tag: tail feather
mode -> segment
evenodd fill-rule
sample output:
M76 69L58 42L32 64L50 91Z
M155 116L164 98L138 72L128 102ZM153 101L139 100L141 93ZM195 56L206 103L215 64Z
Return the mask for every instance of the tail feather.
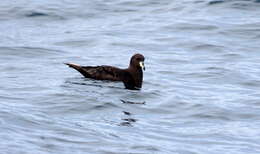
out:
M88 73L82 68L83 67L77 64L71 63L65 63L63 64L67 65L72 68L76 70L81 73L81 74L87 78L89 78L90 77Z
M65 65L69 65L68 66L77 70L81 69L81 66L77 64L71 63L64 63Z

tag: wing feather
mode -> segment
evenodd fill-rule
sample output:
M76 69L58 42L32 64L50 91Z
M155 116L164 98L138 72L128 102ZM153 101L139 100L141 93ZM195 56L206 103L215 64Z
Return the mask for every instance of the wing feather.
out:
M83 69L86 75L83 75L86 77L99 80L105 80L120 81L121 79L121 75L120 75L123 70L115 67L109 66L82 66L81 68Z

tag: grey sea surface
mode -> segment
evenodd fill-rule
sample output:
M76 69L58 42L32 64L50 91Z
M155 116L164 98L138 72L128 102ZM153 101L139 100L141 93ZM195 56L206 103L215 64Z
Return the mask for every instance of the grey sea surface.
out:
M153 153L204 154L260 154L260 0L254 0L97 0L54 0L2 0L0 6L0 154L37 154L60 153L64 154L107 153L139 153L149 154ZM128 67L130 57L135 53L141 53L146 57L143 88L139 91L126 90L121 82L97 81L83 78L79 73L65 66L63 62L72 62L84 65L111 65L124 68Z

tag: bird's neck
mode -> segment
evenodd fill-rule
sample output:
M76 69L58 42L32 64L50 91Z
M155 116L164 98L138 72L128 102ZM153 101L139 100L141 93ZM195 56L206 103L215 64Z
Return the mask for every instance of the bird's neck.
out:
M135 85L139 88L143 87L142 86L143 78L143 72L141 68L137 68L129 67L129 70L131 70L130 73L131 71L133 78L134 76Z

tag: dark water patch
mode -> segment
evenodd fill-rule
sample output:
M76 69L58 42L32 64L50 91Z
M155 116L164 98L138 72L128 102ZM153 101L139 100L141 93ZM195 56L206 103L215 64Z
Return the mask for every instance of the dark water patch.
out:
M121 102L127 104L145 104L145 102L136 102L123 100L121 98Z
M92 108L95 110L103 110L109 108L116 108L120 107L116 105L113 103L105 103L101 105L97 105Z
M224 57L222 58L234 59L232 60L239 59L243 58L243 55L242 54L232 53L226 53L220 56Z
M121 2L116 5L123 6L124 6L141 7L139 8L148 7L153 7L165 5L169 5L170 2L166 1L165 2L159 1L161 2L157 1L152 1L154 2L146 1L141 1L137 2L128 1L124 2Z
M247 10L252 11L250 10L256 7L255 5L257 5L255 3L243 2L245 3L241 2L234 2L231 6L231 8L243 10Z
M225 2L224 0L216 0L208 2L209 5L213 5L218 4Z
M223 4L225 3L227 7L234 8L234 9L249 10L253 8L256 8L255 4L256 3L259 3L259 0L216 0L208 2L208 5L216 5L220 4L219 5L223 3ZM256 4L257 5L259 4Z
M230 70L226 68L214 66L212 66L204 68L205 71L210 71L207 73L212 72L213 73L214 72L220 74L224 74L228 72L230 72Z
M37 17L46 16L50 16L48 14L40 12L32 12L27 14L24 16L29 17Z
M132 127L132 124L129 122L122 122L118 125L121 126L125 126Z
M45 11L49 13L41 12L33 11L31 12L24 13L26 14L24 15L26 18L39 19L47 20L52 21L54 19L59 20L63 20L67 19L67 16L65 14L61 14L61 12L55 11Z
M177 30L188 31L192 31L196 32L193 30L204 31L212 30L216 30L220 27L213 25L206 25L199 22L201 21L199 21L195 23L190 24L192 23L184 23L186 22L176 24L176 23L173 25L168 25L161 28L163 28L167 30L171 30L170 31L177 29Z
M206 1L202 0L196 0L194 1L195 5L197 3L204 3Z
M131 113L127 111L121 111L126 115L131 115Z
M120 119L123 121L118 125L121 126L133 126L133 124L139 120L133 118L127 117L129 118L124 118Z
M191 115L191 117L194 117L207 120L213 120L218 121L220 120L229 121L232 119L224 114L214 113L199 113L197 114Z
M130 147L133 149L140 150L142 150L148 152L155 153L160 152L164 153L157 147L153 146L146 145L148 146L136 146L138 145Z
M260 87L260 81L258 80L247 80L249 81L245 81L239 84L246 86L247 87L256 88Z

